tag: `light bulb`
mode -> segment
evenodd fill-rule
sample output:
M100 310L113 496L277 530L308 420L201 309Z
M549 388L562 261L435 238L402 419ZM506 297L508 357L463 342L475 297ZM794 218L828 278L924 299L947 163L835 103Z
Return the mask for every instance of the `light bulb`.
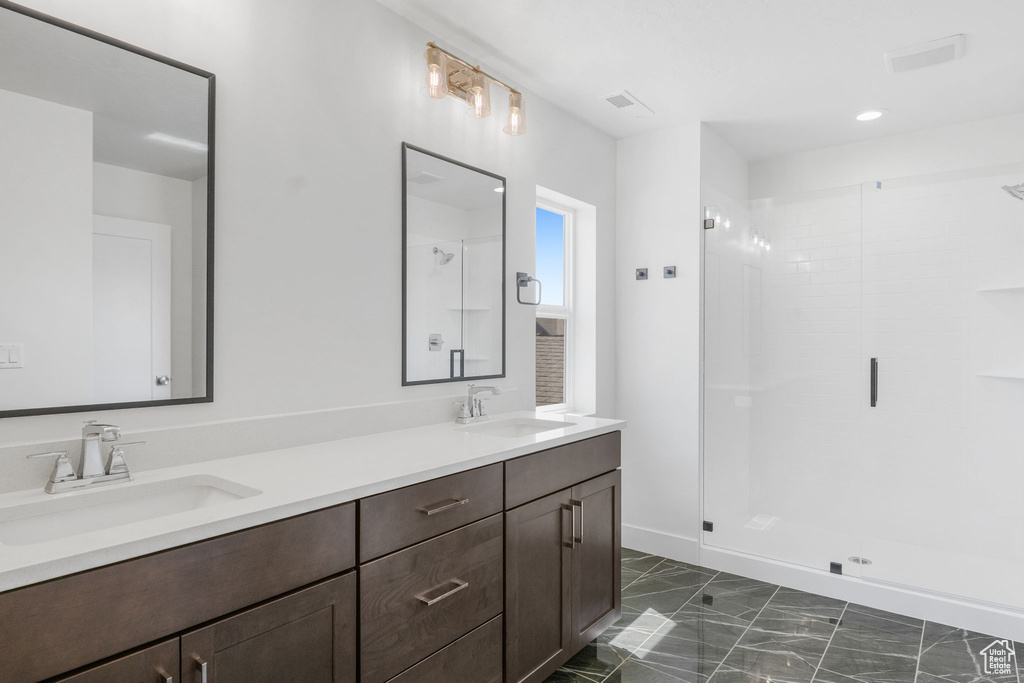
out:
M432 47L427 49L424 55L426 59L428 67L427 84L427 89L429 97L436 99L444 98L448 94L447 71L447 56L437 48Z
M491 112L489 93L490 94L489 84L486 76L482 73L477 71L472 74L469 90L471 94L472 98L473 115L477 118L484 118L489 116Z
M765 247L766 251L770 251L771 249L771 243L770 239L768 240L766 240Z
M724 223L724 227L726 231L730 230L731 226L731 221L727 218Z
M514 92L509 94L509 116L507 124L502 130L509 135L521 135L525 133L525 102L521 93Z

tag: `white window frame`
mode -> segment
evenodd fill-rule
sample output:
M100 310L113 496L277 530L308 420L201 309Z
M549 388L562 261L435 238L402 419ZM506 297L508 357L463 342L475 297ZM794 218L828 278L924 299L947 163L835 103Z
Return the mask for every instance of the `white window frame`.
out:
M573 307L573 263L574 257L573 242L575 210L546 201L538 201L536 207L563 216L563 253L564 257L563 272L563 306L545 304L542 297L541 305L536 307L536 318L549 318L565 320L563 389L564 403L544 406L536 406L536 411L550 413L571 412L573 405L572 386L574 326Z

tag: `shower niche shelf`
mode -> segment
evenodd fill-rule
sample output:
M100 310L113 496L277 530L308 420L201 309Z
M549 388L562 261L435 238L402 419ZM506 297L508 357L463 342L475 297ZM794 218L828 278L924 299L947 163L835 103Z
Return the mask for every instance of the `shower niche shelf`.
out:
M1018 283L1016 284L1012 284L981 287L976 290L979 292L989 292L1012 291L1024 291L1024 283Z
M977 376L981 377L1007 379L1015 379L1024 380L1024 367L1017 368L1007 368L988 370L976 373Z

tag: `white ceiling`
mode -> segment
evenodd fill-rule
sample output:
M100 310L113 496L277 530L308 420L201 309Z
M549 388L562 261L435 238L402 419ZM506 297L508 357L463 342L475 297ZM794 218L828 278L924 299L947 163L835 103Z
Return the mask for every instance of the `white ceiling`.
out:
M431 32L451 48L619 138L694 121L707 121L751 160L1024 111L1024 0L501 0L377 0ZM959 33L967 34L966 55L961 61L895 75L886 72L883 52ZM626 89L654 111L654 116L630 120L599 97ZM888 116L868 124L854 121L856 112L878 106L892 111Z
M502 181L487 175L409 148L406 155L406 175L410 180L425 172L438 180L425 184L412 182L407 183L407 190L410 195L465 211L474 211L483 209L500 207L502 203L502 194L495 192L495 188L503 187Z
M206 143L207 137L208 101L208 80L197 75L17 13L0 8L0 89L93 112L94 161L191 181L207 175L207 155L205 151L148 139L148 135L158 133L193 142Z

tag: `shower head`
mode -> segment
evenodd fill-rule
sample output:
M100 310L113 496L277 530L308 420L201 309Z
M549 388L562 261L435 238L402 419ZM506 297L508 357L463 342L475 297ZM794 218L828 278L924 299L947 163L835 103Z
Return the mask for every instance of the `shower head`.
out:
M433 247L433 253L436 255L440 255L439 265L446 265L451 262L454 257L454 253L447 253L437 247Z
M1002 189L1016 199L1024 201L1024 183L1012 186L1002 186Z

